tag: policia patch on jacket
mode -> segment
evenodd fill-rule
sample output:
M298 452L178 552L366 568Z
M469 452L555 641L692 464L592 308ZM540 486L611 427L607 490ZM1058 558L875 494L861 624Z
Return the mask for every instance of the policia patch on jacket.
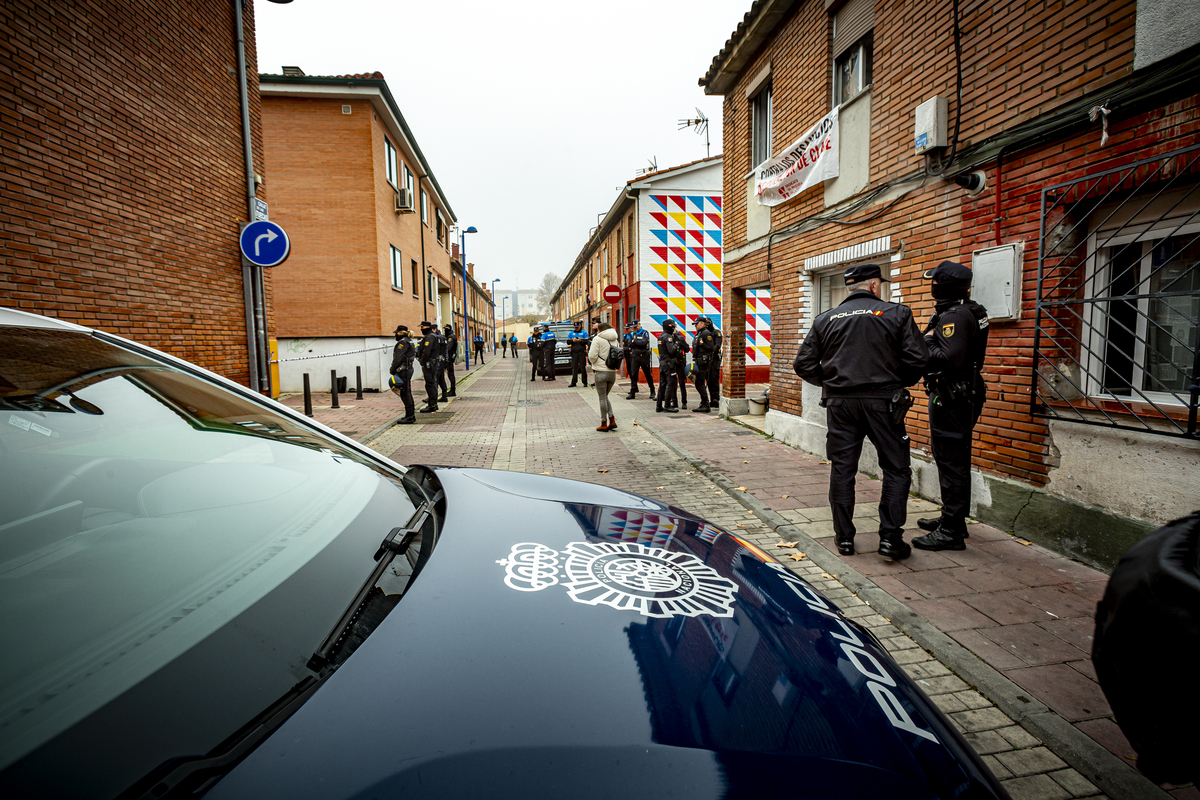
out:
M955 325L952 323L943 325L941 330L943 337L948 338L953 337L955 330Z

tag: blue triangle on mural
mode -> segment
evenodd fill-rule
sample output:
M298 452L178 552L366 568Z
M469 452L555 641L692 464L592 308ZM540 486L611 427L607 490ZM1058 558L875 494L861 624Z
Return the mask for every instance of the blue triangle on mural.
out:
M650 283L664 296L667 294L668 286L667 282L663 281L655 281Z
M770 328L770 322L771 318L770 314L758 314L757 317L762 327L766 328Z
M698 294L694 295L698 297L703 297L705 282L701 281L688 281L687 285L693 289Z
M664 201L657 196L651 195L651 197L664 211L668 209Z
M702 213L704 209L704 196L688 196L689 203L695 206L695 210Z
M720 282L712 281L707 282L711 288L715 294L718 298L721 294L721 289Z
M653 229L650 231L665 245L669 245L669 240L666 231Z
M722 242L722 230L711 230L705 229L705 235L710 237L720 246Z
M667 319L668 319L669 315L665 315L651 314L651 319L661 328L662 323Z
M701 249L692 247L688 247L689 251L696 256L696 258L702 262L705 260L704 254Z
M687 243L682 231L672 230L669 232L682 244L686 246ZM659 233L659 231L655 231L655 233Z

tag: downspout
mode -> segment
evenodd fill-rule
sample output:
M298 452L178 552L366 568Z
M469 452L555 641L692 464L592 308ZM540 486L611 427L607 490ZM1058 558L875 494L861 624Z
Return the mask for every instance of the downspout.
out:
M254 222L256 191L249 111L242 9L242 0L231 0L233 6L239 94L242 128L247 198L247 222ZM253 266L243 256L242 269L250 389L261 392L260 357L258 319L259 281Z
M425 209L423 205L417 214L421 248L421 268L419 271L425 281L424 292L426 304L434 302L429 296L430 286L428 278L429 274L428 264L426 264L424 222L421 218L421 211ZM421 181L427 177L427 173L417 177L418 198L414 198L414 202L419 202L421 186ZM433 321L426 317L426 321Z

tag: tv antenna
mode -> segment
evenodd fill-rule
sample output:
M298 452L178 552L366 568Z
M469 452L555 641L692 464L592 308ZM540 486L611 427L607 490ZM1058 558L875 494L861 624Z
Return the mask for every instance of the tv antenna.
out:
M706 158L710 156L710 145L708 128L709 119L699 108L695 108L697 117L692 118L680 119L677 130L681 130L695 126L697 135L702 134L705 136L706 149Z
M647 168L642 168L635 171L635 175L644 175L656 172L658 171L656 156L654 156L647 160L649 165Z

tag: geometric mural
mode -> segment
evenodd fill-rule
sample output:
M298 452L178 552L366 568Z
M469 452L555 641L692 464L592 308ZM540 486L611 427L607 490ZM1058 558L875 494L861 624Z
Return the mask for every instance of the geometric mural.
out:
M746 303L746 365L769 366L771 349L771 294L769 289L747 290Z

